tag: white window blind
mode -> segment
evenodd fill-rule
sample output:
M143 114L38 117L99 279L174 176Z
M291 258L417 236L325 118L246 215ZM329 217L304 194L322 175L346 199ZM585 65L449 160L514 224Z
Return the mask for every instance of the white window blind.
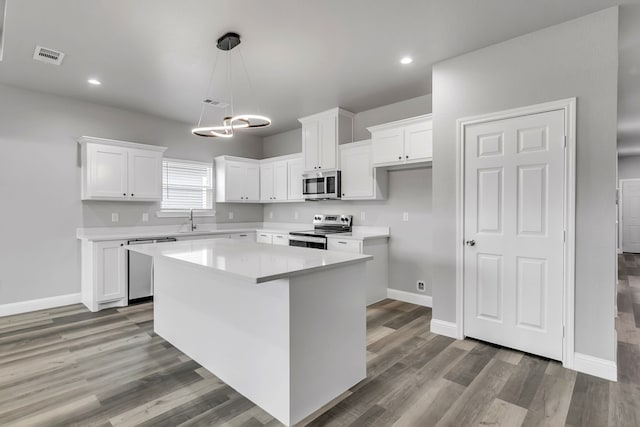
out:
M212 164L165 158L163 161L162 201L161 210L213 209L213 169Z

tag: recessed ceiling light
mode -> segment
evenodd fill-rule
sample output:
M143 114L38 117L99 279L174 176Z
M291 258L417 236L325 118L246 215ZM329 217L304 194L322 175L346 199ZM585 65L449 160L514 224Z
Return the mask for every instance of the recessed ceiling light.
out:
M406 65L412 63L412 58L407 56L408 57L404 57L400 60L401 64Z
M101 81L98 80L94 78L90 78L92 79L88 79L88 83L92 85L98 86L101 85Z

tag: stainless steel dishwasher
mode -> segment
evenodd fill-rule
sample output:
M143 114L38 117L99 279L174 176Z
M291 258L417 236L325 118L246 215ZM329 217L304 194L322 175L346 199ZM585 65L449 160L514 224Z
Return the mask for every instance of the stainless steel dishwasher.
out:
M152 257L139 253L128 251L128 297L129 303L141 302L151 300L153 296L153 262ZM176 238L160 238L156 239L136 239L128 241L128 245L135 245L156 243L175 242Z

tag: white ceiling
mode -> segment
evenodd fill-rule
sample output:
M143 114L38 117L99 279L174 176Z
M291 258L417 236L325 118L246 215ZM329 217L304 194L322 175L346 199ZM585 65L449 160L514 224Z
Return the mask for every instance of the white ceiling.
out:
M431 66L439 61L620 3L607 0L326 0L307 1L299 0L7 0L4 58L0 65L0 82L154 114L190 123L197 121L213 65L216 39L227 31L237 31L242 37L241 49L262 111L273 119L273 126L259 132L268 135L298 127L296 118L337 106L356 112L430 93ZM640 142L640 5L635 1L626 1L621 18L621 86L620 111L621 143ZM63 51L66 55L61 67L32 61L35 44ZM218 68L212 98L225 99L222 69ZM247 96L239 90L234 93L237 107L246 102ZM405 55L412 55L415 61L409 66L399 65L399 59ZM99 87L88 86L86 79L97 76L104 84Z

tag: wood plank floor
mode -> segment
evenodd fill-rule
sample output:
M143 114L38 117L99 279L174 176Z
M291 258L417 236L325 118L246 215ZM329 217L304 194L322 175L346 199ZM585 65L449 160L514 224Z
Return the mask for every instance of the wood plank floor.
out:
M564 369L559 363L472 340L458 341L429 333L430 309L387 299L368 309L368 377L300 425L328 426L640 426L640 256L626 254L619 257L620 277L618 293L619 382L614 383ZM78 305L0 318L0 426L279 426L277 421L153 333L152 304L142 305L93 313Z

